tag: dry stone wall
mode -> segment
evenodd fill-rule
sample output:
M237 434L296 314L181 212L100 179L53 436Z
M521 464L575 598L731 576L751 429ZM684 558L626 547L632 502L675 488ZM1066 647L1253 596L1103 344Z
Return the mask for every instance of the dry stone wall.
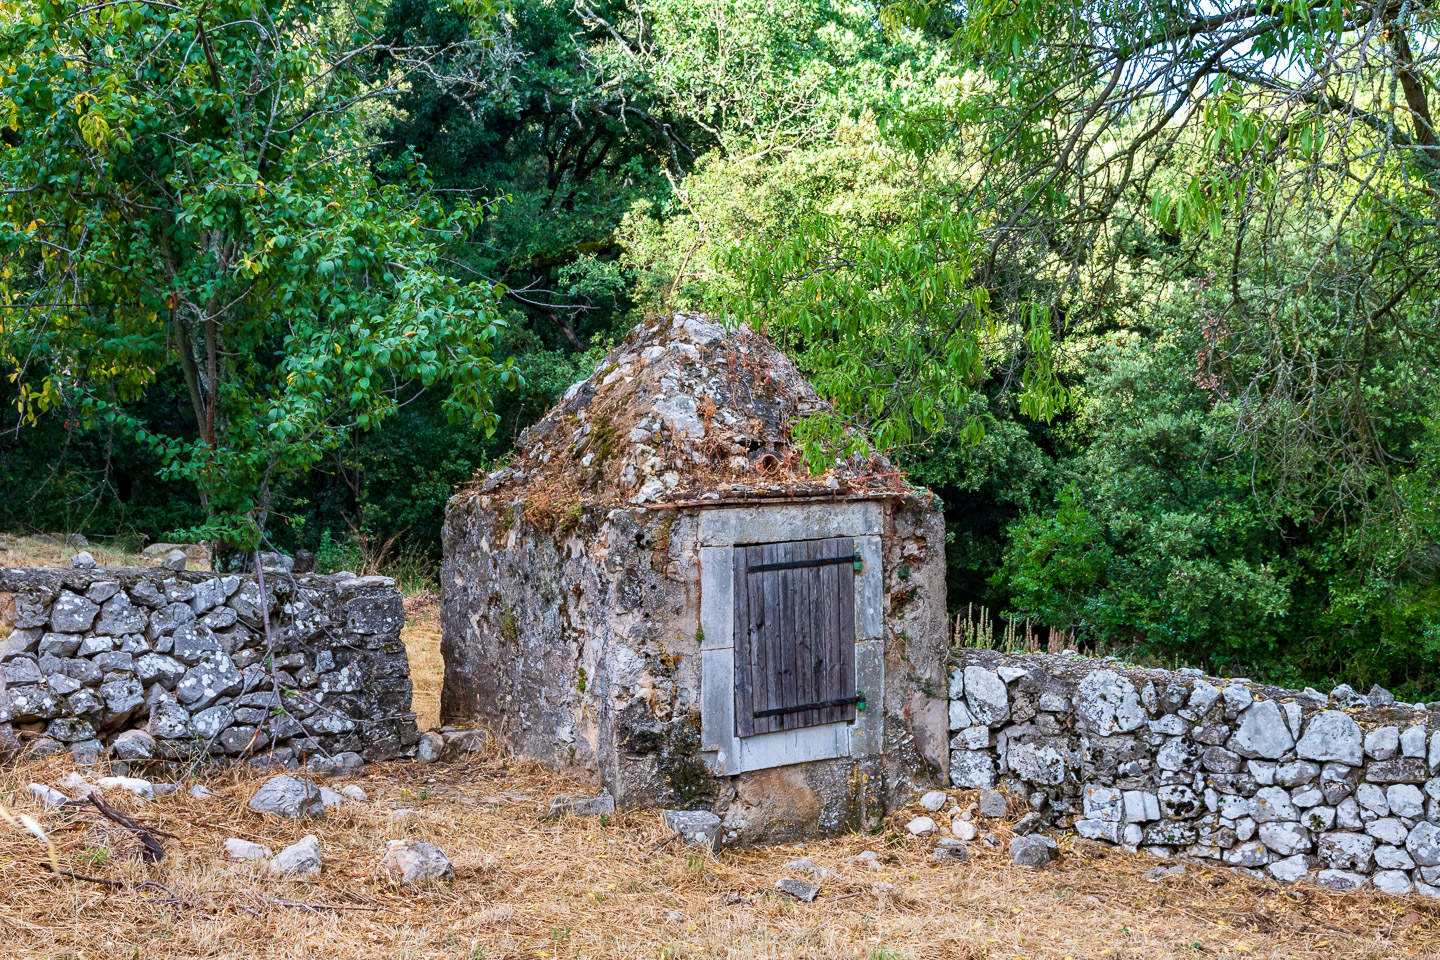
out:
M191 759L199 755L248 757L258 765L325 767L337 755L380 761L412 752L417 741L407 657L399 636L404 617L400 595L389 578L341 575L266 578L264 605L256 578L170 571L156 568L0 569L0 730L0 755L25 748L42 754L68 750L82 763ZM264 625L266 609L272 627L268 642Z
M1342 686L1328 695L1205 676L1196 671L1145 670L1071 655L1005 655L992 651L964 650L952 662L950 677L951 780L954 787L1002 787L1021 797L1052 827L1166 857L1200 858L1288 882L1306 878L1339 890L1371 885L1384 892L1440 896L1440 704L1404 704L1380 689L1364 696Z

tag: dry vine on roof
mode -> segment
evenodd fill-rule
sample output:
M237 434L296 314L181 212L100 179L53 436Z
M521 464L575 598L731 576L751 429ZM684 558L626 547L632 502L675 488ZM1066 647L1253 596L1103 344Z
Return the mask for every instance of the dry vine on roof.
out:
M840 498L910 492L910 488L884 457L837 459L823 475L812 475L792 434L793 422L828 407L783 353L743 324L732 330L697 314L681 314L637 325L623 343L607 355L591 376L571 386L560 403L521 434L509 466L477 478L470 492L526 500L530 517L548 527L580 504L674 505L689 502L722 502L785 498Z

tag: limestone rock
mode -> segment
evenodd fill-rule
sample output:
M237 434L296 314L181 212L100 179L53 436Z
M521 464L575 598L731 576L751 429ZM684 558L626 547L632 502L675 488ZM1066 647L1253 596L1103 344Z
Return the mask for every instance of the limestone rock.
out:
M476 729L443 729L441 733L444 741L444 745L441 753L441 759L449 761L459 760L484 749L489 739L487 731Z
M145 683L158 682L163 688L170 689L183 677L187 669L183 663L167 655L152 652L141 655L135 659L135 671L140 680Z
M552 798L550 805L550 814L555 817L567 814L577 817L589 817L613 814L615 810L614 798L607 791L596 795L584 795L580 794L562 795Z
M221 731L234 722L234 707L228 704L200 710L193 715L193 722L196 733L203 740L211 740L217 737Z
M958 788L990 787L994 784L996 771L994 759L985 751L953 751L951 757L950 777L952 785Z
M436 731L426 731L421 735L416 747L416 759L423 763L433 763L440 759L445 745L444 738Z
M1410 831L1402 820L1392 817L1388 817L1375 820L1366 825L1365 832L1383 843L1397 845L1405 843Z
M1274 701L1265 700L1255 702L1240 714L1240 724L1231 741L1231 749L1243 757L1273 760L1281 758L1295 746L1294 741L1281 709Z
M1258 790L1252 802L1252 816L1258 823L1277 822L1297 822L1299 818L1299 811L1294 805L1288 793L1281 787L1265 787Z
M781 878L775 882L775 889L779 892L807 903L813 902L821 890L820 886L812 882L796 878Z
M46 728L46 735L56 740L66 743L95 739L95 731L92 725L87 721L72 717L60 717L50 721Z
M76 763L84 767L94 767L101 763L106 757L106 747L98 738L76 742L71 744L70 750L72 757Z
M1320 773L1320 766L1310 761L1294 761L1286 763L1282 763L1277 766L1275 774L1275 783L1279 786L1289 788L1306 785L1317 779Z
M1364 760L1363 737L1357 724L1349 715L1339 711L1329 710L1317 713L1305 727L1304 732L1296 746L1296 752L1302 758L1319 761L1338 761L1358 767Z
M966 704L969 712L979 724L988 725L1003 722L1009 715L1009 698L1005 683L994 672L978 666L966 666L964 674L964 683Z
M185 739L193 734L194 729L190 714L173 698L167 695L156 699L152 702L146 731L155 738L173 740Z
M1405 848L1417 864L1423 867L1440 865L1440 826L1425 821L1416 825L1410 832L1405 841Z
M179 625L171 635L171 655L186 664L192 666L221 652L222 647L216 636L208 627L188 622ZM190 607L177 603L173 606L189 611Z
M980 815L991 818L999 818L1006 816L1008 804L1004 794L992 789L982 789L979 794L978 807Z
M1223 861L1231 865L1254 869L1261 868L1272 862L1274 858L1268 848L1262 843L1258 841L1242 842L1223 854Z
M1083 809L1086 819L1117 823L1122 822L1124 809L1121 791L1116 787L1094 784L1085 786L1082 796Z
M1392 895L1411 893L1413 886L1407 873L1402 870L1378 870L1370 879L1372 886L1380 892Z
M311 782L286 775L279 775L267 781L255 794L248 805L252 811L294 819L324 816L324 807L319 790Z
M242 861L268 860L273 856L272 851L269 847L240 838L231 838L224 841L223 847L225 855L228 859Z
M1033 834L1026 836L1016 836L1010 840L1010 852L1012 860L1016 865L1036 868L1046 866L1058 853L1058 846L1052 838L1039 834Z
M0 670L0 689L9 686L16 686L24 684L36 684L44 681L44 675L36 661L28 657L17 657L8 661Z
M947 839L940 840L932 856L932 860L938 863L950 863L965 862L970 859L970 853L966 845L957 840Z
M379 872L396 882L410 884L448 880L454 877L453 866L441 849L426 842L411 840L394 840L389 842L386 853L379 865Z
M20 723L58 718L64 712L66 705L60 697L50 690L39 686L15 688L0 690L0 722L11 722Z
M663 823L689 844L714 847L718 845L721 821L717 815L709 811L663 810L662 815Z
M0 723L0 764L20 754L22 750L22 745L18 735L6 723Z
M231 696L241 691L242 675L228 655L222 652L188 670L175 689L175 697L191 710L199 710L209 706L222 696Z
M71 799L56 789L37 783L30 783L27 792L47 809L57 809L63 807Z
M1135 824L1158 820L1161 814L1158 798L1154 793L1146 791L1129 790L1123 792L1124 813L1125 821L1130 824Z
M41 759L66 753L66 748L63 743L47 736L41 736L32 741L27 756L32 759Z
M318 838L311 833L295 844L284 849L269 862L270 871L281 876L303 878L317 876L321 873L323 865Z
M1076 833L1083 838L1093 840L1103 840L1113 843L1119 843L1122 831L1120 822L1089 819L1078 819L1073 822Z
M1416 865L1412 857L1403 848L1389 845L1376 846L1374 853L1374 863L1377 868L1391 870L1413 870Z
M937 828L935 821L931 818L927 816L923 816L914 818L907 823L906 828L907 832L914 836L921 837L929 836L935 832Z
M140 633L146 629L149 617L147 610L133 604L129 595L123 591L119 591L101 605L95 631L100 634L110 636L119 636Z
M1080 681L1075 708L1076 712L1098 735L1107 736L1136 729L1146 722L1147 715L1133 684L1112 669L1101 669L1093 672Z
M1407 728L1400 736L1400 744L1401 754L1406 757L1419 758L1426 758L1426 737L1427 731L1424 725L1415 725Z
M1009 769L1022 779L1030 783L1046 785L1058 785L1064 782L1066 774L1066 760L1055 747L1047 743L1021 742L1010 744L1006 756L1006 762Z
M920 806L926 810L933 813L939 811L945 805L948 800L948 795L942 791L929 791L922 796L919 801Z
M152 800L156 797L153 787L150 782L140 778L112 776L101 778L97 781L97 785L103 790L122 790L147 800Z
M1425 798L1420 789L1410 784L1396 784L1389 787L1386 792L1386 799L1392 813L1403 818L1418 819L1424 817L1424 808Z
M1303 878L1309 873L1309 865L1304 855L1297 855L1274 861L1266 868L1268 873L1276 880L1282 883L1293 883Z
M1356 873L1332 869L1318 871L1316 878L1317 884L1339 891L1349 891L1359 889L1367 883L1367 877Z
M100 609L100 606L68 590L62 590L52 605L49 623L51 630L57 633L77 634L87 631L91 628Z
M1388 760L1395 756L1399 751L1400 732L1398 727L1388 726L1372 730L1365 734L1363 740L1363 748L1365 755L1372 759L1379 760Z

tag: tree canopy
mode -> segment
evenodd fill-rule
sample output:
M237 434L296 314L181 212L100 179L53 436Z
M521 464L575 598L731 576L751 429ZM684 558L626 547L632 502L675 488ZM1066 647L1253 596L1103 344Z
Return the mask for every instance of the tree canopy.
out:
M184 526L332 551L405 541L413 557L435 552L442 506L456 483L505 456L510 440L639 317L699 308L761 328L796 358L833 410L795 425L816 468L866 435L940 495L947 517L950 603L1031 619L1063 642L1296 683L1383 683L1410 697L1440 691L1440 510L1437 506L1440 156L1434 113L1440 46L1434 5L980 0L962 5L910 0L531 0L520 2L237 0L79 4L10 5L0 46L2 355L10 401L0 419L0 478L27 491L0 506L0 524L40 525L56 513L153 535Z
M0 164L7 214L0 226L0 293L5 311L0 342L26 419L63 403L88 422L118 424L159 457L162 476L192 482L209 521L205 532L237 545L252 545L264 531L276 482L308 469L347 435L388 417L425 387L445 382L450 410L481 430L495 428L490 392L516 375L489 357L498 326L492 284L458 283L437 267L441 248L478 220L474 205L441 207L418 164L398 159L392 183L378 185L363 158L356 106L391 92L353 66L378 47L366 7L265 0L165 4L39 3L0 27L0 110L8 133ZM179 370L192 416L185 432L160 430L129 407L172 365Z

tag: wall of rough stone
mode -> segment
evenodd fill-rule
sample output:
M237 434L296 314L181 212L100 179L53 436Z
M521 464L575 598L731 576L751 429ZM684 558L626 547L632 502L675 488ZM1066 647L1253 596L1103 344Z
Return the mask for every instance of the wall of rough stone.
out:
M1159 856L1200 858L1290 882L1306 877L1339 890L1369 885L1386 892L1440 894L1440 704L1403 704L1379 689L1365 696L1341 686L1329 695L1204 676L1197 671L1136 670L1111 660L965 650L952 662L950 687L951 781L957 787L1000 786L1021 797L1052 827L1073 829L1079 836L1146 850Z
M452 499L444 529L445 559L442 571L442 651L447 668L440 709L443 723L481 724L518 754L593 777L623 807L676 807L720 813L727 842L748 842L853 830L909 798L911 786L942 779L947 758L945 728L943 521L930 498L911 498L888 505L889 529L883 541L885 651L884 750L872 760L833 759L714 777L702 742L700 509L578 507L544 530L526 517L524 502L478 493Z
M411 753L417 740L407 656L399 634L405 618L400 595L389 578L342 575L267 578L265 589L271 627L269 642L264 629L260 588L255 578L142 568L0 569L0 752L70 750L81 762L190 759L207 754L293 768L307 762L322 768L337 754L357 754L371 762Z

